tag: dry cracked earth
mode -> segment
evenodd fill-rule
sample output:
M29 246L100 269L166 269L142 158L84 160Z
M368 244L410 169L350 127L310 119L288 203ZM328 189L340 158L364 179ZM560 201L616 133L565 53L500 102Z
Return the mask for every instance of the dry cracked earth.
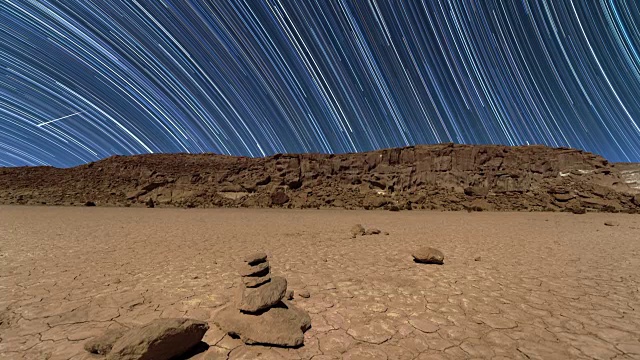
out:
M235 268L243 256L260 249L268 252L273 274L285 276L294 292L309 291L310 298L295 297L294 302L312 315L312 328L305 335L305 346L295 349L246 346L212 326L203 340L207 343L192 359L593 359L640 359L640 216L617 214L414 212L320 210L71 208L51 207L0 207L0 359L92 359L83 349L83 342L109 328L141 324L160 317L190 317L208 321L220 307L229 302L239 281ZM425 244L442 250L446 257L443 266L413 263L410 253ZM351 238L349 230L356 222L391 233ZM619 226L604 226L605 221L615 221Z

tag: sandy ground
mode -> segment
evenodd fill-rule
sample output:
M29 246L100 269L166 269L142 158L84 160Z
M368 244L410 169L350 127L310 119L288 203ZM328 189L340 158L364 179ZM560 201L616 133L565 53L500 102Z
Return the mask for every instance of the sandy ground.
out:
M0 359L78 359L93 358L83 351L83 342L110 327L142 323L161 317L189 317L206 320L231 299L239 278L234 269L244 255L260 249L269 253L273 273L285 276L293 290L309 290L311 298L297 298L293 301L312 315L312 329L305 334L305 345L298 349L248 347L222 333L212 325L204 340L211 346L193 359L459 359L470 358L517 359L640 359L640 216L620 214L508 213L343 211L337 210L159 209L19 207L0 207ZM440 248L446 255L444 266L413 263L410 251L424 245ZM349 229L357 223L391 233L351 239ZM619 226L604 226L608 220L619 222Z

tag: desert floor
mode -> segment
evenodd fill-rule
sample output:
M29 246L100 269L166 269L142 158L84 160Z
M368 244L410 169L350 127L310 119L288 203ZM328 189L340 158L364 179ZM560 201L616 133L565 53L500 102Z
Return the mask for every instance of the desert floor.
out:
M621 214L515 213L410 212L319 210L195 209L0 207L0 359L93 359L83 348L83 342L110 327L144 323L159 317L189 317L206 320L231 299L240 277L234 272L243 256L260 249L268 253L273 273L287 277L290 289L310 291L310 299L295 297L294 303L307 310L312 316L312 329L305 334L305 346L295 349L248 346L225 335L213 325L203 339L210 347L193 359L458 359L470 358L519 359L640 359L640 216ZM443 266L413 263L410 253L425 244L442 250L446 257ZM391 233L351 238L350 228L357 223ZM605 221L616 221L620 226L604 226Z

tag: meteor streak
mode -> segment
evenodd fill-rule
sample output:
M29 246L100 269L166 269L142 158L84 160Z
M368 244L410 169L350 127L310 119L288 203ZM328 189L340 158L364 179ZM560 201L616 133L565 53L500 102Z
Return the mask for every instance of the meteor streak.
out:
M41 127L48 124L74 116L85 112L83 111L81 111L79 112L65 116L52 120L39 124L38 124L35 126Z

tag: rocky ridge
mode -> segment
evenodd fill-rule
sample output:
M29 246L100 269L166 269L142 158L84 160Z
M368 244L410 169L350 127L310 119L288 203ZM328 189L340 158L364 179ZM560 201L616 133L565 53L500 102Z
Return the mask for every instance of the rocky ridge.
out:
M418 209L450 210L547 211L579 211L640 212L640 189L631 185L634 164L612 164L600 156L574 149L539 146L512 147L495 145L473 145L437 144L346 154L279 154L262 158L237 157L212 154L158 154L131 156L114 156L100 161L66 169L44 167L0 168L0 204L192 207L257 207L377 209L399 210Z

